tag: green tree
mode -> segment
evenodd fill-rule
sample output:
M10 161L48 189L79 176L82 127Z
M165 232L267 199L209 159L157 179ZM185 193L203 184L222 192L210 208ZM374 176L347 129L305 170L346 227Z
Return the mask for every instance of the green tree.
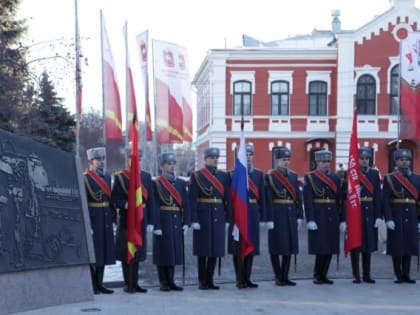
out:
M22 37L26 32L25 21L16 19L16 14L21 0L0 0L0 109L0 128L16 132L19 128L19 123L24 115L25 117L30 107L31 98L26 91L26 85L29 77L26 60L26 49L21 46L20 41Z
M31 110L30 115L30 135L39 141L54 147L60 148L66 151L71 151L74 149L75 137L75 117L64 107L62 98L58 97L53 84L48 75L47 72L43 72L40 82L39 93Z

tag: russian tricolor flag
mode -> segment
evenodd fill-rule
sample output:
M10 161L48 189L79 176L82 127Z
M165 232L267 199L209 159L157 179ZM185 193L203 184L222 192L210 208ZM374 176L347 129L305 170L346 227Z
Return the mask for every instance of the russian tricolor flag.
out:
M235 240L240 242L240 256L243 257L249 255L254 249L254 242L255 238L250 221L250 212L248 190L248 175L247 168L246 145L244 133L241 130L240 141L240 147L236 159L235 166L232 178L231 189L234 222L236 229L234 226L233 235Z

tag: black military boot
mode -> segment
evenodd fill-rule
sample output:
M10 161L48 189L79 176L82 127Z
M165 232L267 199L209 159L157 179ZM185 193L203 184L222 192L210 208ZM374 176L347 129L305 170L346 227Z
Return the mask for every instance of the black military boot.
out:
M183 287L177 286L174 281L174 277L175 267L173 266L168 266L170 267L166 267L166 271L167 279L170 289L174 291L183 291Z
M133 270L134 268L133 281L135 285L135 292L140 293L147 293L147 289L143 288L139 285L138 286L139 272L139 262L137 261L136 261L132 263L134 263Z
M217 258L215 257L208 257L207 260L207 268L206 272L207 284L208 288L214 290L219 290L220 287L215 285L213 281L213 277L215 269Z
M359 262L360 252L359 248L357 248L352 250L351 250L350 254L351 258L351 263L353 278L353 283L359 284L360 283L361 283L360 277L360 273Z
M371 254L369 253L362 253L362 257L363 275L363 282L368 283L375 283L376 281L371 278L370 273L371 258Z
M323 262L323 256L321 255L316 255L315 259L314 274L313 279L313 283L319 285L319 284L323 284L322 278Z
M247 286L245 282L244 271L244 262L240 255L232 255L234 268L235 272L236 280L236 286L238 289L242 289L247 288Z
M101 293L107 294L111 294L115 292L114 291L104 287L103 284L104 270L104 266L98 267L97 265L96 267L96 277L98 289Z
M201 290L206 290L208 289L206 273L207 268L206 263L206 257L202 256L198 256L197 261L198 272L199 288Z
M392 256L393 267L394 269L394 273L396 277L396 279L394 282L399 284L404 282L404 280L402 274L402 260L401 256Z
M286 285L283 280L279 257L278 255L270 255L270 258L273 270L275 277L275 284L279 286L283 286Z
M93 290L94 294L100 294L100 292L98 288L97 283L96 269L95 265L90 265L90 269L92 285Z
M410 278L410 272L411 260L411 256L403 256L402 259L402 278L404 282L412 284L416 283L416 281Z
M332 255L322 255L324 256L323 259L322 276L322 282L326 284L332 284L335 283L331 280L327 278L327 276L330 264L332 257Z
M258 286L258 284L251 282L250 277L251 277L253 261L253 256L251 255L249 255L243 258L244 263L243 264L244 270L243 274L245 278L245 282L248 288L257 288Z
M159 280L160 286L160 291L170 291L170 288L167 277L167 273L166 268L168 267L162 266L157 266Z
M289 255L284 255L282 258L282 271L283 277L282 277L285 284L289 286L295 286L296 284L296 282L290 280L289 277L289 273L291 261L291 256Z

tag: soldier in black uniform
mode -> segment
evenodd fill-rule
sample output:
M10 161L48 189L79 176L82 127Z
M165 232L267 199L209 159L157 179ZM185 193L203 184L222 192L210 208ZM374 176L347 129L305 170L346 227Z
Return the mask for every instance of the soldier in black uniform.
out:
M378 170L373 169L369 166L369 162L372 157L372 150L368 147L362 147L357 151L359 152L360 178L360 185L361 189L360 193L361 207L362 242L361 247L351 250L351 262L353 277L353 283L361 283L359 263L360 257L360 253L362 253L362 260L363 274L362 281L368 283L375 283L370 274L371 258L371 253L378 249L378 228L382 222L381 217L381 195L380 176Z
M113 293L113 291L104 287L103 282L104 271L105 265L110 265L115 264L115 248L113 230L113 224L114 210L111 203L111 176L104 171L104 162L106 154L105 148L104 147L92 148L87 150L87 156L90 167L84 174L84 181L86 189L88 205L96 261L95 265L91 265L91 272L93 289L95 294L103 293L108 294Z
M225 224L231 222L231 212L230 181L228 173L217 169L218 160L220 153L219 148L206 148L204 153L205 167L193 173L191 177L190 193L191 205L191 216L193 232L193 254L198 257L198 269L199 289L204 290L211 289L216 290L220 288L214 284L213 277L217 258L223 257L225 253L226 231Z
M236 276L236 285L238 289L249 288L257 288L258 284L251 282L250 278L252 270L253 258L255 255L259 255L259 248L260 222L265 214L266 211L265 200L264 173L260 170L253 168L253 158L255 150L253 144L246 144L248 178L249 196L249 212L250 216L249 220L252 225L252 230L255 236L254 251L244 257L240 257L240 240L235 242L232 232L235 224L231 224L228 234L228 252L232 254L234 267Z
M410 168L412 158L411 151L407 149L398 149L394 151L394 158L396 165L395 171L389 174L385 175L383 185L383 205L384 213L387 229L387 254L392 256L394 271L396 278L395 283L415 283L415 280L410 278L410 272L411 256L418 256L418 227L420 227L418 210L420 198L420 176L412 172Z
M309 254L316 255L314 271L314 278L313 282L316 284L333 284L333 281L327 278L328 270L333 254L339 254L339 248L340 228L344 233L346 225L342 211L343 190L342 190L339 177L330 170L332 155L331 151L325 150L315 151L315 158L317 165L317 169L304 175L304 184L303 189L304 203L308 232L308 240Z
M266 178L267 186L267 199L268 211L267 226L269 230L268 235L268 242L271 261L275 277L275 284L281 286L293 286L297 284L289 279L289 272L291 260L291 255L298 253L298 230L302 222L303 214L302 199L302 195L298 185L298 177L296 173L292 172L289 168L291 153L287 147L281 147L276 149L277 168L269 171ZM282 255L282 262L280 266L279 255Z
M143 218L141 224L142 246L136 253L134 258L128 265L127 260L127 220L128 196L130 181L130 165L131 159L130 154L131 150L129 147L126 151L127 164L128 168L119 171L114 174L114 183L112 191L112 202L118 213L116 240L116 258L121 261L124 283L124 291L128 293L136 293L134 292L144 293L148 290L138 285L139 262L145 261L147 256L147 232L153 231L153 220L156 216L153 195L151 175L147 172L141 170L141 184L143 208ZM139 157L141 161L142 152L139 149Z
M186 185L185 181L176 177L175 175L176 155L172 152L168 152L160 154L159 159L160 168L162 172L160 176L153 181L155 202L158 210L158 220L155 234L153 240L153 263L157 265L158 274L161 291L182 291L183 288L175 284L174 277L175 265L180 265L184 263L183 259L184 255L184 244L183 236L187 231L190 224L190 215Z

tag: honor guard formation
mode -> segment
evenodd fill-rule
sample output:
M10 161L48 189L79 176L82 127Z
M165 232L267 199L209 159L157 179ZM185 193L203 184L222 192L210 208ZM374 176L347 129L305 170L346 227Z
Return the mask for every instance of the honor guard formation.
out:
M314 285L330 285L334 283L328 276L332 256L340 253L340 238L347 232L346 217L347 172L341 167L335 174L331 169L332 152L324 149L315 152L316 169L303 175L303 186L299 186L299 176L290 167L293 155L288 147L277 147L273 153L276 167L265 173L253 167L254 145L246 144L246 151L248 199L246 202L248 226L254 237L252 249L243 255L242 249L245 241L234 220L237 209L233 200L231 186L233 171L218 170L219 149L214 147L207 148L204 152L204 167L192 173L188 182L176 176L176 156L174 152L164 152L158 156L160 175L154 178L146 171L138 171L141 182L141 212L139 221L142 243L132 259L128 259L128 204L131 179L130 168L130 150L126 150L127 168L110 175L105 170L106 149L101 147L87 150L89 169L84 172L84 177L96 263L91 265L92 286L95 294L110 294L114 292L103 285L104 267L121 260L124 291L128 293L144 293L148 291L138 285L140 263L146 260L147 238L151 236L153 247L153 262L156 266L161 291L183 291L182 287L176 284L174 277L176 266L182 266L185 273L185 258L184 237L190 227L193 232L193 243L192 254L197 257L197 280L199 290L217 290L221 287L214 282L214 274L217 264L227 251L231 255L236 276L237 289L257 288L258 284L251 281L253 258L267 250L259 247L260 227L265 226L268 232L268 251L276 286L297 286L289 277L290 263L299 253L298 231L302 228L305 219L308 241L308 253L314 256L313 281ZM416 283L410 275L411 257L419 254L418 249L420 206L420 176L411 171L412 155L411 150L399 148L394 151L395 170L384 176L382 183L379 171L371 167L372 147L360 147L358 151L360 171L361 246L350 250L353 283L375 283L371 276L371 253L378 250L378 229L384 220L387 231L386 255L391 256L396 283ZM113 229L114 223L117 227L115 237Z

